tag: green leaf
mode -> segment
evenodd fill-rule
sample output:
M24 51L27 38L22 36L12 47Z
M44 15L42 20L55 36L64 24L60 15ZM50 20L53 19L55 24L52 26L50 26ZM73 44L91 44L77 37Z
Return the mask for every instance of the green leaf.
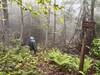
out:
M81 73L83 75L85 75L85 73L81 71L78 72Z

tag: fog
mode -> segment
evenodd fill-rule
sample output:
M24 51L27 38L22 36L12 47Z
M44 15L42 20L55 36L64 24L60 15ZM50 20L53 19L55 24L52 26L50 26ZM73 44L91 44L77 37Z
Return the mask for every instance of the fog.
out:
M24 24L24 31L23 35L25 39L26 38L29 36L33 35L39 43L41 42L45 42L45 38L46 32L45 25L47 25L47 18L45 17L43 16L45 15L33 16L29 13L31 12L26 11L26 13L25 11L23 16ZM70 41L74 44L78 42L79 42L80 38L80 35L82 31L81 32L81 24L79 25L78 23L77 25L77 20L81 18L78 16L82 15L80 14L81 4L77 3L78 4L72 4L74 5L68 4L64 7L66 8L65 10L66 20L65 24L66 22L66 41L68 44L71 39L73 41ZM15 3L12 3L8 2L8 6L9 18L9 26L11 34L14 33L21 33L22 19L21 21L22 16L20 7ZM60 10L62 11L59 11L59 14L57 11L57 16L56 21L57 19L57 24L56 29L57 27L56 36L56 41L58 42L62 41L63 37L61 37L62 35L63 30L64 26L64 24L59 23L59 18L63 17L64 16L63 13L65 11ZM50 27L53 28L54 24L54 17L53 12L54 14L53 10L51 10L50 19ZM35 9L38 10L38 5L34 4L34 0L23 0L23 2L24 4L28 2L32 4ZM53 32L53 29L50 29L52 30L48 33L50 34L49 40L52 40L53 34L52 36ZM62 1L58 0L57 0L57 4L62 5ZM96 12L96 15L100 13L98 12ZM2 15L2 11L0 14L1 15Z

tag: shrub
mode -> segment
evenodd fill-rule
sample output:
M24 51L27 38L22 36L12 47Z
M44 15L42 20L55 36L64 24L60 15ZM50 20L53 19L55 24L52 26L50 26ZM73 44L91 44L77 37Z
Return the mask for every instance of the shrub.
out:
M64 68L68 70L70 72L71 70L71 74L73 71L74 73L77 72L78 72L79 65L78 67L79 63L79 59L78 58L74 58L73 56L66 54L62 54L59 49L55 48L51 50L48 54L48 56L47 56L50 61L52 61L57 65L62 68ZM76 60L76 61L75 62L75 60Z
M100 39L94 39L92 45L92 55L94 55L100 57Z
M36 66L37 62L35 59L30 53L29 49L26 47L21 47L18 51L18 48L9 48L7 52L6 53L0 52L0 73L3 73L0 75L8 75L6 74L15 75L35 75L33 74L38 75L40 75L36 73L38 73L37 70Z
M61 53L59 49L55 48L57 49L52 49L48 54L48 58L49 60L54 62L58 65L65 67L68 69L70 69L78 72L79 68L79 65L80 61L78 57L76 56L74 56L66 54ZM84 65L84 69L83 73L85 73L86 74L88 69L93 65L92 61L94 60L90 59L92 58L86 57Z
M83 72L85 72L83 73L89 75L87 74L90 69L91 71L91 68L95 66L92 65L94 64L92 59L91 58L87 56L85 59Z
M100 61L97 61L95 65L96 69L98 75L100 75Z

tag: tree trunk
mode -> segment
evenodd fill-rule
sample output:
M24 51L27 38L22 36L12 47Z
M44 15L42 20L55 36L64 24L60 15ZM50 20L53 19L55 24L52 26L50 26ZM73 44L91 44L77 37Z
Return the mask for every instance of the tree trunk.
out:
M94 14L95 2L97 0L91 0L91 20L94 21Z
M65 6L64 8L64 46L66 46L66 19L65 10Z
M91 3L91 21L94 22L94 25L95 23L94 16L94 12L95 4L96 0L92 0ZM92 34L93 32L93 38L96 36L95 31L95 25L94 26Z
M7 0L2 0L1 3L2 1L3 13L3 35L2 40L3 38L4 43L8 44L9 40L9 27L8 14L8 9Z
M53 35L54 33L53 38L53 44L55 47L56 41L56 11L54 9L54 31ZM56 0L54 0L54 7L56 4Z
M23 15L23 11L22 7L21 8L20 6L21 16L21 20L22 24L21 27L21 31L20 38L21 42L23 42L23 38L24 28L24 22ZM21 6L22 6L22 1L21 2Z
M83 20L85 24L82 26L83 33L84 33L84 28L87 29L88 29L86 40L86 54L90 54L89 53L91 46L91 44L95 36L95 27L94 16L94 12L95 0L91 0L91 12L90 16L86 16L90 13L85 13L90 11L86 10L87 7L88 9L90 8L86 5L87 1L85 0L83 2L84 6L83 11ZM83 36L84 36L85 35L83 35Z
M87 11L86 10L85 2L86 3L85 1L87 0L84 0L84 7L83 11L84 11L83 15L84 19L83 17L83 22L82 26L83 32L82 44L80 56L80 62L79 71L83 71L84 65L84 61L85 57L84 59L86 53L87 54L88 54L90 50L91 44L93 40L95 31L95 27L94 18L94 12L95 0L91 0L91 15L90 16L91 18L87 17L87 16L86 12L89 12ZM78 74L81 75L83 74ZM88 18L88 20L86 19Z
M22 8L20 8L21 10L21 23L22 21L21 29L20 40L23 41L23 37L24 27L24 21L23 16L23 12Z
M47 24L46 33L45 46L46 47L48 47L49 39L49 32L50 20L50 7L48 11L49 12L47 18ZM51 2L48 4L51 5Z
M91 25L89 28L87 35L87 50L89 53L91 46L91 44L95 36L95 27L94 14L95 2L97 0L91 0L91 11L90 20L90 24L88 25Z
M79 67L79 71L82 71L83 72L84 65L85 53L86 42L86 38L87 34L86 35L87 31L84 31L84 34L82 35L84 35L82 39L82 45L80 55L80 62ZM80 72L79 75L82 75Z

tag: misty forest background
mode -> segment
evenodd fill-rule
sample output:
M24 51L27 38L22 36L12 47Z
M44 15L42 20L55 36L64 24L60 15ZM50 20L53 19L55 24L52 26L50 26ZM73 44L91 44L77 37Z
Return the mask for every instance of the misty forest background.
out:
M100 12L99 14L100 8L100 1L98 0L0 0L0 75L79 75L100 75ZM29 49L28 45L29 39L30 36L34 36L36 41L38 50L36 55L32 55L30 50Z
M5 28L4 27L3 21L6 19L3 19L3 14L2 8L0 13L1 17L0 28L1 34L5 31L2 29L5 29L7 28L9 31L9 37L13 35L17 35L17 34L21 37L26 41L28 36L33 35L35 37L38 43L42 43L46 45L51 45L53 42L60 45L63 44L68 44L69 42L75 45L80 42L80 37L82 30L82 26L83 25L79 24L82 20L81 19L80 21L83 10L82 9L82 1L76 0L78 1L69 1L71 0L65 1L56 1L57 7L56 5L55 9L53 8L54 2L54 1L48 4L39 4L35 2L37 1L31 0L23 0L23 1L22 5L26 5L24 6L30 9L25 11L25 9L20 7L16 2L12 2L8 1L7 6L8 4L8 13L5 13L7 17L8 14L8 20L7 27ZM99 30L99 11L98 13L99 7L99 2L96 1L95 11L94 16L96 23L96 33L99 38L100 31ZM31 13L30 10L33 10ZM1 35L1 40L2 40L2 36ZM53 14L56 13L56 15ZM8 38L7 36L6 38ZM20 3L20 0L19 1ZM55 10L57 11L54 11Z

